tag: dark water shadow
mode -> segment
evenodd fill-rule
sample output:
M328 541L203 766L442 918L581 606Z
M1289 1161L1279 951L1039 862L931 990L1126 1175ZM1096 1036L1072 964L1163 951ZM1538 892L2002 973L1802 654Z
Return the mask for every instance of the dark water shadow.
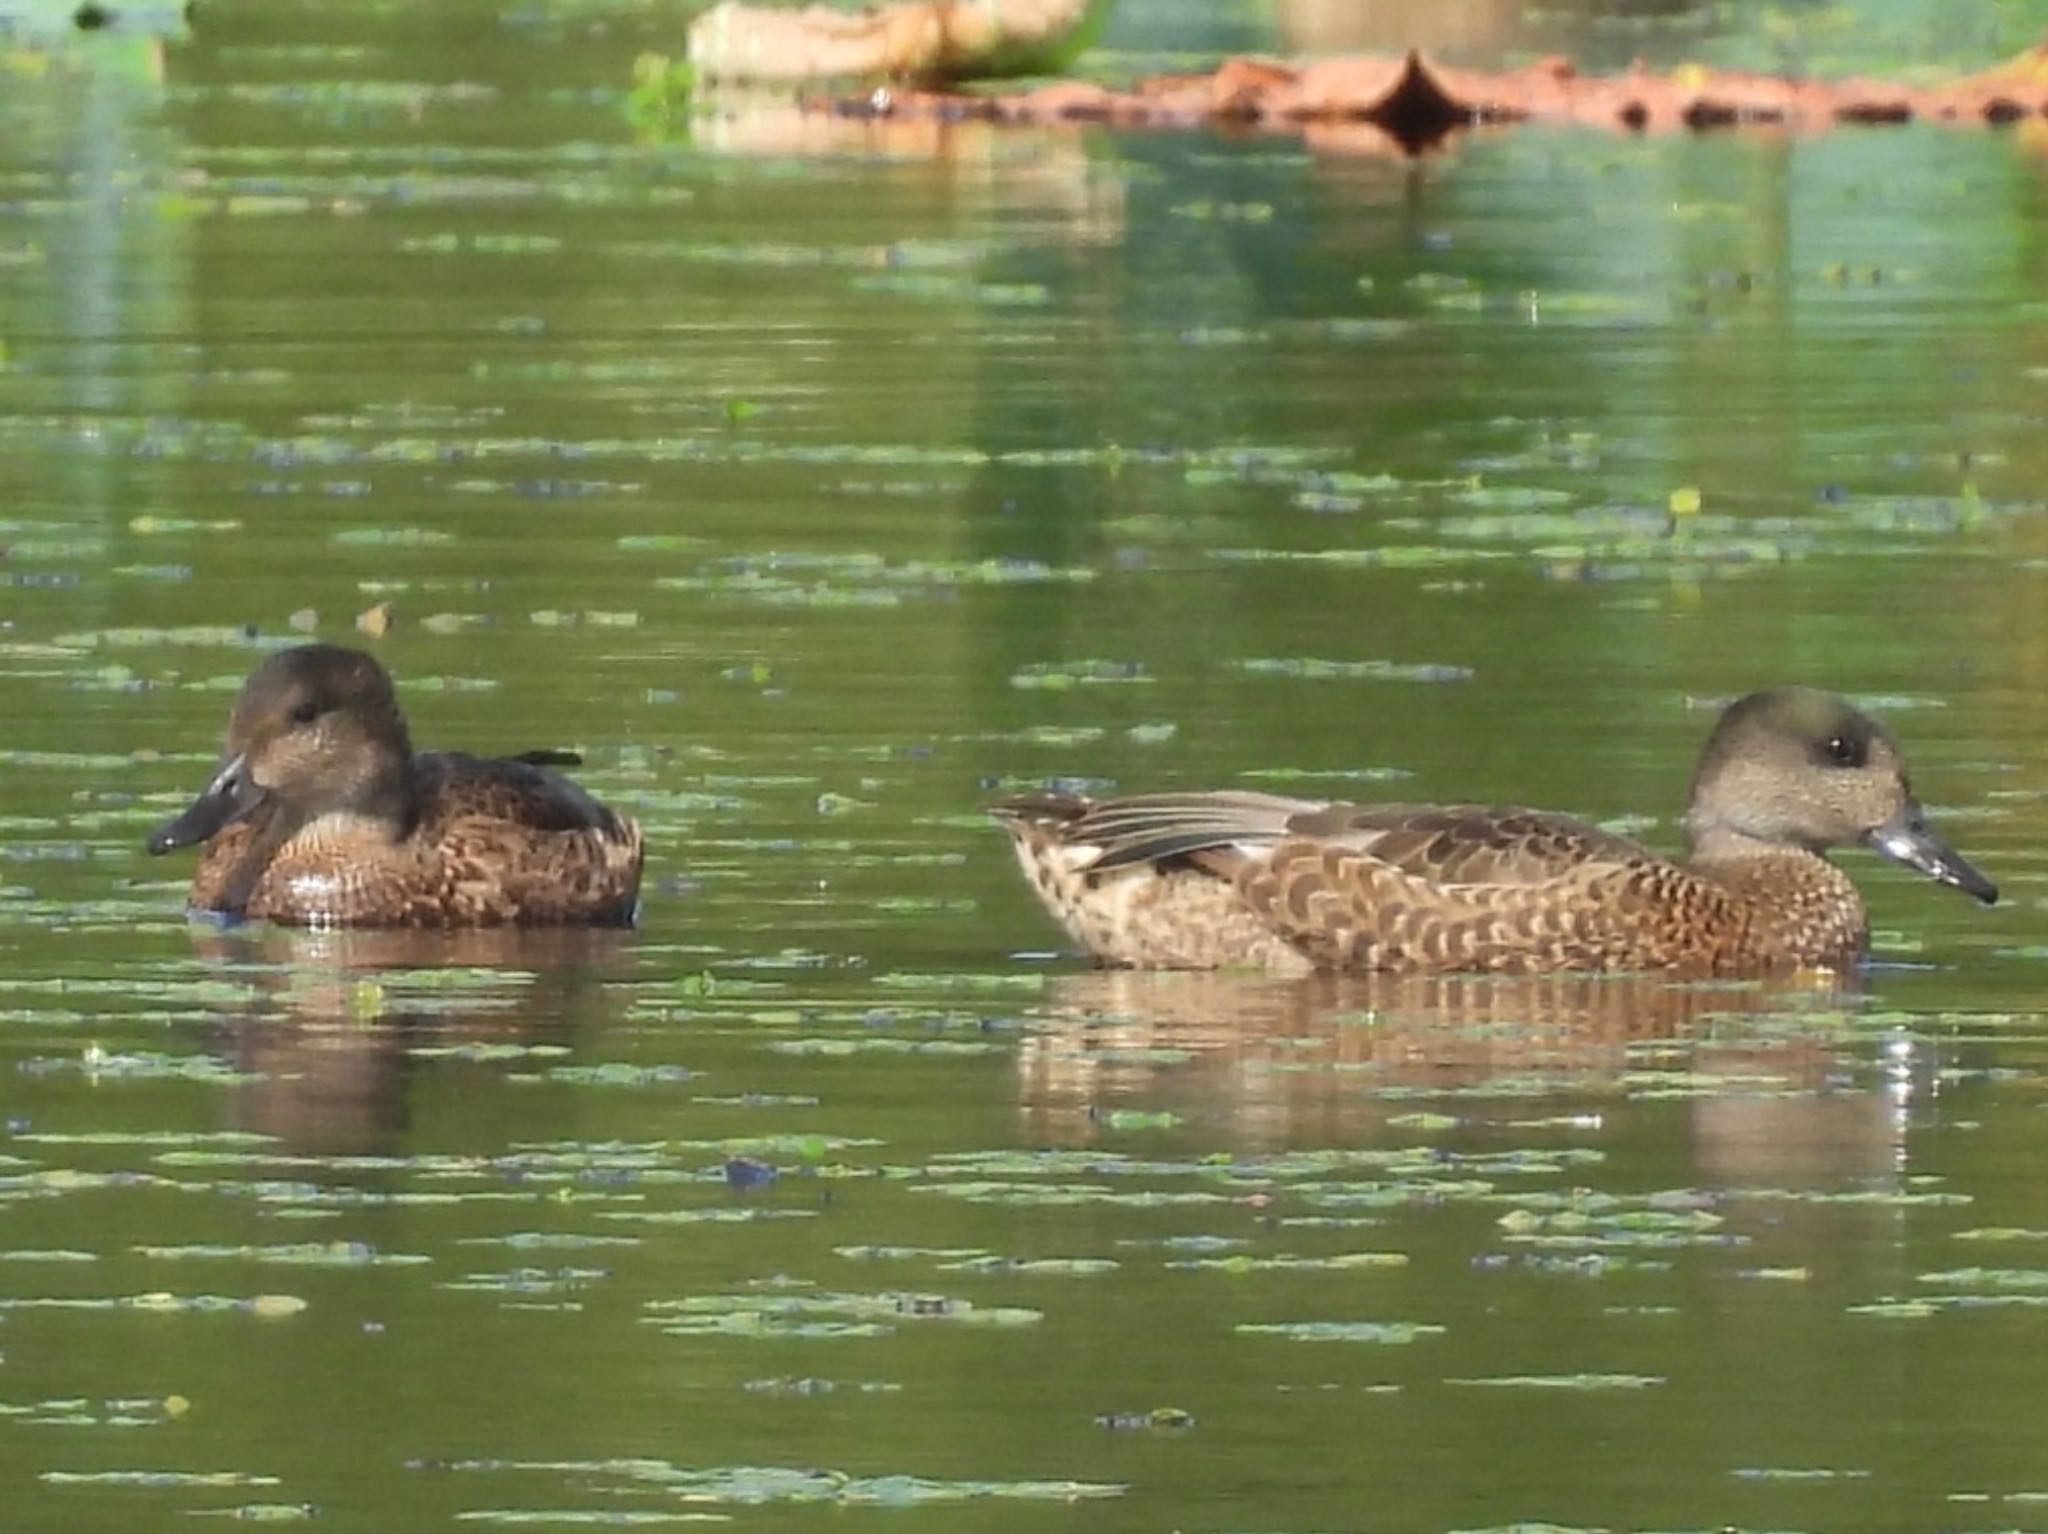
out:
M461 932L299 930L259 927L194 932L200 957L231 970L253 990L247 1005L218 1014L214 1048L247 1078L234 1096L234 1127L273 1136L283 1148L306 1154L361 1154L387 1150L410 1126L409 1091L417 1075L442 1068L505 1069L530 1062L536 1049L567 1051L590 1030L614 1022L626 1002L613 982L633 974L637 959L634 933L615 929L491 929Z

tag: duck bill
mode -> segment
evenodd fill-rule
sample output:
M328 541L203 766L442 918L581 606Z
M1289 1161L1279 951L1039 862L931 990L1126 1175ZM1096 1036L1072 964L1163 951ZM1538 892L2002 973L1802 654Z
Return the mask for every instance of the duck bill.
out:
M263 800L265 791L248 777L245 756L237 755L227 760L201 794L181 813L156 827L146 842L147 851L154 855L207 841L225 827L249 815Z
M1988 905L1997 902L1998 887L1959 854L1928 826L1919 804L1910 802L1894 818L1867 834L1865 841L1872 849L1943 884L1957 889Z

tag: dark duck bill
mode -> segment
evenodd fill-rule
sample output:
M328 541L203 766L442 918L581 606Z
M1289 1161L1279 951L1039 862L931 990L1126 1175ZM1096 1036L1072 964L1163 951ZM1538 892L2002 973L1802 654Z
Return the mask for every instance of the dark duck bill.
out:
M225 762L199 796L185 810L153 829L145 845L152 856L203 843L227 826L247 816L263 802L266 792L249 778L245 755L238 754Z
M1910 801L1889 820L1867 833L1864 840L1872 849L1939 882L1970 895L1987 905L1997 903L1998 887L1957 852L1927 824L1919 804Z

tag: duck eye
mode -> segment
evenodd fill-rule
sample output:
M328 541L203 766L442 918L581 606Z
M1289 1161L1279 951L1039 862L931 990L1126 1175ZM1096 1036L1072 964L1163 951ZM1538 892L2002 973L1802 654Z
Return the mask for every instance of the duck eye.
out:
M321 711L319 704L314 700L309 699L296 704L291 710L289 716L293 723L300 725L309 725L317 719Z
M1848 767L1861 766L1866 758L1863 743L1858 739L1848 735L1838 734L1830 737L1825 744L1825 751L1830 762L1837 766Z

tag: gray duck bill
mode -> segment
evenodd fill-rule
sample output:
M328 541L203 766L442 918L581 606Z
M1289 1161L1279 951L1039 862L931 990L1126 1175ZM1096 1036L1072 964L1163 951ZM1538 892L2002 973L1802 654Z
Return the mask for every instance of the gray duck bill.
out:
M149 853L156 856L177 848L201 844L229 825L251 813L265 798L264 790L248 778L244 756L237 755L224 763L204 790L185 810L153 829L145 845Z
M1970 895L1986 905L1996 904L1999 888L1929 828L1918 803L1908 803L1898 814L1865 835L1864 843L1884 856Z

